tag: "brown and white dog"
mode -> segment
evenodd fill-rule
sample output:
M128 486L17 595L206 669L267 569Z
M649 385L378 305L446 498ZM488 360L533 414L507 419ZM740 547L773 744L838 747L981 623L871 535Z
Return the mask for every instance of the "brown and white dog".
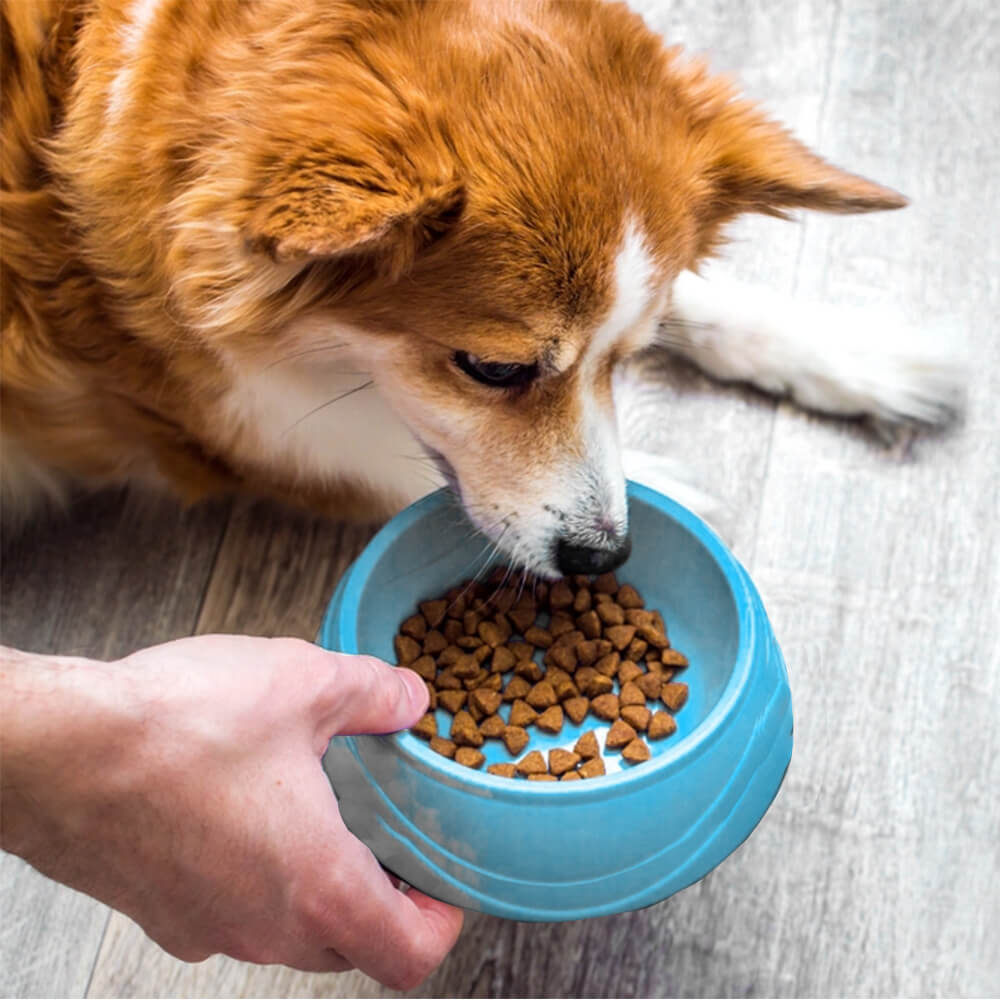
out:
M672 314L668 345L718 377L748 380L827 411L937 422L956 391L951 372L907 345L883 347L742 290L710 287L691 272L720 245L725 224L744 211L779 215L798 207L848 213L900 208L900 194L828 165L700 66L684 60L625 7L588 0L459 0L423 3L404 0L12 0L2 6L3 496L10 509L63 486L135 482L164 486L189 499L232 489L271 495L336 515L385 516L428 489L419 446L433 456L474 520L507 556L540 573L600 571L621 563L628 547L624 482L612 395L612 374L620 361L657 340L660 319Z

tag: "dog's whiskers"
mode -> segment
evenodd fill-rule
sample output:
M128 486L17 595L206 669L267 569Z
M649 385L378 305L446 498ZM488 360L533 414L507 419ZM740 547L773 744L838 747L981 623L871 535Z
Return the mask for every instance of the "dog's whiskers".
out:
M282 437L286 436L303 422L318 412L356 393L364 390L374 385L374 378L369 380L311 409L291 425L282 433Z

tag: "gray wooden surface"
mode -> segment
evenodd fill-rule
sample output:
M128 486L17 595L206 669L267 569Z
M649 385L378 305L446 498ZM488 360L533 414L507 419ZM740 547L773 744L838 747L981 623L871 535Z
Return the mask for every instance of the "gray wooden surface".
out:
M1000 14L992 1L898 3L894 0L636 0L654 26L743 78L747 90L835 161L896 186L914 199L907 212L859 219L810 218L794 226L763 219L740 225L725 270L834 303L898 305L915 323L945 323L966 334L973 360L967 418L954 432L883 446L865 428L809 416L748 391L715 386L685 369L663 374L663 408L629 442L673 455L687 465L694 481L723 501L732 546L759 582L788 661L796 709L796 750L785 788L755 835L707 879L664 903L639 913L564 925L528 926L471 914L456 949L418 996L995 996L1000 994L1000 639L1000 225ZM244 502L181 513L169 505L109 495L81 502L67 518L47 518L3 548L3 638L31 648L112 657L143 644L197 631L230 630L312 636L335 580L366 541L367 532ZM0 994L19 996L392 996L359 973L320 977L215 958L191 967L166 956L126 919L2 856L0 860Z

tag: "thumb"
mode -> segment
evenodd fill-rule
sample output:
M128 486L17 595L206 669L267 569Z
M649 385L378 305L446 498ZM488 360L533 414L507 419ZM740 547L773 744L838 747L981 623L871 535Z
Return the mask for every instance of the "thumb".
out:
M321 696L317 700L321 738L325 741L336 734L387 733L410 728L428 709L429 696L425 683L415 672L405 668L392 666L372 656L329 653L329 665Z

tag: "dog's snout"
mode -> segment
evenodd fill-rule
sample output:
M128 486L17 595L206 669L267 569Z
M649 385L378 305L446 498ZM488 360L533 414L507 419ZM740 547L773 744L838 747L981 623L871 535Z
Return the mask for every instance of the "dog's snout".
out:
M626 534L614 549L609 549L580 545L566 539L559 539L556 549L556 563L559 570L563 575L581 574L595 575L615 570L627 560L631 552L631 537Z

